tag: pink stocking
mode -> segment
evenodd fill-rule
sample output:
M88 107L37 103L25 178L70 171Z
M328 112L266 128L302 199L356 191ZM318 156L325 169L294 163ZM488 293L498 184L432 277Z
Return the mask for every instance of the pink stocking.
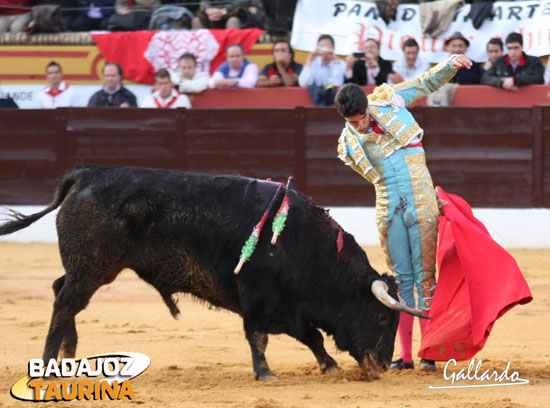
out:
M414 316L404 312L400 312L400 319L398 328L398 332L401 349L400 358L405 362L412 362L412 336L413 322Z

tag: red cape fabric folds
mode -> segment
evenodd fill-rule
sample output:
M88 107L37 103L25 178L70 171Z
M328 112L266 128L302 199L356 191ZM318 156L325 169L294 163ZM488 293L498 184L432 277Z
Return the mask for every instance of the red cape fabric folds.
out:
M157 68L165 68L175 70L178 58L185 52L192 52L201 64L206 59L209 64L211 73L226 60L225 48L229 45L237 42L242 45L246 54L257 41L263 31L258 28L248 29L205 30L172 32L150 31L118 32L109 33L97 32L90 33L98 47L99 51L106 61L118 63L124 71L124 77L141 83L154 84L155 68L145 54L148 51L161 61ZM204 37L203 32L210 33L213 41L206 40L201 41ZM162 36L161 41L151 41L158 38Z
M517 304L526 304L532 300L531 292L515 260L509 253L493 240L484 225L475 218L469 205L461 197L446 193L438 186L438 198L449 203L442 207L439 223L439 237L437 253L439 276L430 314L431 318L422 337L420 350L418 354L421 358L442 361L448 360L452 358L458 361L471 359L485 344L496 320Z

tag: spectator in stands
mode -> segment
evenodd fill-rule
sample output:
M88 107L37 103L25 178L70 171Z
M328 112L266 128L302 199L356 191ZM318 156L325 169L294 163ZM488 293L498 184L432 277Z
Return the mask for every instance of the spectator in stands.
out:
M310 53L302 70L299 76L299 85L306 87L311 98L316 106L332 106L334 103L334 98L336 94L336 87L343 85L346 63L336 56L334 51L335 47L334 39L330 35L324 34L318 38L316 49Z
M403 44L403 57L393 65L393 73L388 74L389 82L395 84L413 79L419 77L430 69L430 64L419 58L419 46L414 38L408 38Z
M255 86L258 78L258 68L256 64L250 62L244 55L244 50L241 44L236 43L229 45L226 49L227 61L218 68L208 82L209 88L251 88Z
M184 108L191 108L191 103L189 98L185 95L180 93L175 89L169 72L165 69L159 69L155 75L155 84L156 92L146 96L141 105L142 108L171 108L171 109L183 107Z
M374 39L370 38L363 43L362 49L364 57L357 54L350 54L346 59L346 68L345 77L347 83L354 83L361 86L370 85L379 85L388 82L388 75L393 72L392 63L381 58L380 55L380 43Z
M17 33L23 31L30 20L31 16L30 12L31 0L0 0L0 33L7 32Z
M52 109L59 107L64 107L77 106L74 88L70 88L63 79L63 75L61 66L57 62L53 61L46 66L46 78L49 84L41 90L38 96L38 100L40 108Z
M299 76L299 85L307 87L312 85L323 86L341 86L344 81L344 75L346 67L346 63L335 55L334 51L335 45L333 37L323 33L318 39L316 49L310 53L303 67Z
M550 84L550 58L547 64L546 68L544 72L544 84Z
M78 0L37 0L32 4L37 5L47 5L58 6L60 7L61 17L64 26L59 28L59 31L70 31L73 22L79 13L77 9L79 5Z
M499 38L491 38L487 45L487 50L488 60L483 66L483 71L488 71L496 60L504 54L503 49L504 46L502 40Z
M264 13L261 7L261 2L257 0L252 1L238 0L229 0L220 5L219 2L201 2L200 9L192 23L192 29L212 28L217 29L230 28L234 28L238 29L242 28L261 27L263 26Z
M189 10L193 15L196 15L199 10L200 10L201 2L196 0L161 0L162 5L175 4L179 4L183 6Z
M461 85L469 85L480 84L482 74L481 65L473 61L472 61L473 65L470 69L463 68L459 69L455 77L450 80L449 83L453 83ZM445 45L450 54L466 54L470 43L460 32L455 32L445 41Z
M508 54L497 59L490 69L483 75L482 82L484 84L502 88L511 91L517 91L520 86L539 84L543 83L544 68L540 59L536 57L527 55L523 51L523 39L521 34L517 33L510 33L506 39L506 46Z
M121 31L144 30L148 28L152 12L157 8L161 6L161 0L115 0L115 14L113 14L109 17L108 28L111 31Z
M266 40L284 39L288 37L288 34L291 30L297 0L263 0L263 5L265 12L265 18L264 27L267 32Z
M274 43L272 51L274 58L274 62L269 64L264 67L259 76L258 81L256 86L261 87L296 86L298 86L298 76L302 69L302 65L295 62L294 59L294 52L290 44L287 40L279 40Z
M71 28L74 31L106 30L109 18L114 12L114 8L115 0L79 0L79 7L82 7L78 15L73 22Z
M123 108L128 107L137 107L136 99L135 95L122 85L123 73L122 69L117 63L108 62L103 69L103 73L105 84L103 88L92 95L88 103L88 107L119 107Z
M10 108L12 109L16 109L19 107L18 106L15 102L9 95L5 93L0 89L0 109L6 109Z
M178 63L179 71L175 73L171 74L173 81L182 93L200 93L207 89L208 85L209 75L208 73L197 69L197 62L195 56L190 53L184 53L179 59Z

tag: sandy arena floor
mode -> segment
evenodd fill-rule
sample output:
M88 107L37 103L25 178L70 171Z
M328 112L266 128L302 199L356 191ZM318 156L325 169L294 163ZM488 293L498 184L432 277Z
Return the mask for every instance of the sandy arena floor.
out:
M136 398L131 401L92 401L48 403L57 407L72 406L114 407L119 406L168 407L336 408L399 407L432 408L440 407L495 408L550 407L550 250L512 250L529 283L535 300L530 304L517 307L498 321L483 351L475 357L483 359L483 369L496 369L501 373L510 360L510 371L517 371L520 377L530 380L529 385L441 390L429 390L428 385L451 385L443 379L441 362L439 373L428 373L417 370L385 373L380 381L365 382L356 364L348 354L337 351L331 339L327 339L326 347L343 369L342 373L330 376L321 375L311 352L292 338L285 336L271 336L267 352L268 361L278 380L269 383L253 381L250 352L242 330L242 318L229 312L210 310L202 304L187 297L180 299L181 318L175 321L155 290L137 278L133 271L124 271L111 285L101 288L92 299L89 306L76 318L79 337L77 356L116 351L134 351L143 353L151 357L151 367L132 382ZM10 387L25 374L28 359L41 357L53 301L51 283L63 273L56 245L0 243L0 408L35 405L15 400L9 394ZM372 263L379 270L385 270L381 252L378 248L366 248ZM417 323L414 350L418 350L419 331ZM467 361L458 367L467 367Z

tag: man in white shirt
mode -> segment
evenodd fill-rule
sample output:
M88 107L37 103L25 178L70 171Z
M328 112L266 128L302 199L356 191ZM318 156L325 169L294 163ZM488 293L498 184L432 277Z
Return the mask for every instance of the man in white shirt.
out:
M403 45L403 58L397 61L393 66L394 72L388 75L389 83L395 84L417 78L430 69L430 64L419 58L419 46L414 38L408 38Z
M179 71L175 73L171 73L173 82L178 85L180 92L185 93L200 93L207 89L208 85L209 75L208 73L197 69L197 64L196 57L190 53L186 53L179 57L178 64Z
M74 88L70 88L63 80L63 75L61 67L57 62L51 61L46 68L46 78L49 84L41 90L38 96L39 108L52 109L59 107L65 107L78 106L76 100L76 96L74 92Z
M334 51L335 45L334 40L331 35L324 34L319 37L317 43L317 47L308 57L306 63L303 67L299 77L299 85L305 87L313 85L322 86L341 86L344 82L344 76L346 68L346 63L335 55Z
M191 108L191 103L189 98L185 95L178 92L174 87L169 72L165 69L160 69L155 75L155 82L156 92L146 96L141 106L143 108L170 108L172 109L182 107L187 108Z

